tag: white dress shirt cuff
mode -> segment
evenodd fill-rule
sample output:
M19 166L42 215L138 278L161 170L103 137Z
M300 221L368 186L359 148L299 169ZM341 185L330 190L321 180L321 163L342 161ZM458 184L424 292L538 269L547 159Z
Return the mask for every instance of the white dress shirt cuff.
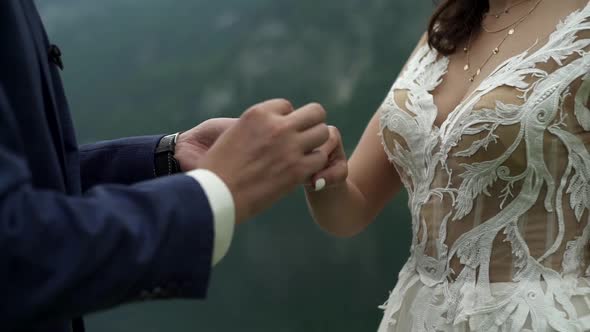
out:
M214 246L213 251L212 264L215 265L225 256L229 249L233 236L235 224L235 206L232 194L227 186L217 175L210 171L201 169L198 169L185 173L199 182L207 197L212 210L214 222Z

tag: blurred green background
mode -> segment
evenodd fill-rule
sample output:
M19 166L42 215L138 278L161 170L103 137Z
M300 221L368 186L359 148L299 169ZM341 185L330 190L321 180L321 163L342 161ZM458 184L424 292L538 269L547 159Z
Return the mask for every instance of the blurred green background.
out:
M51 40L62 48L65 66L63 76L81 143L125 136L173 132L191 127L210 117L237 116L251 105L267 98L286 97L298 105L314 101L323 103L329 114L329 122L341 129L348 152L352 151L368 121L380 103L425 28L432 1L398 0L37 0ZM410 240L410 223L405 193L401 193L363 234L348 240L332 238L317 228L308 216L302 192L297 192L237 231L229 254L213 271L209 297L206 301L174 301L131 305L86 317L89 332L170 331L271 331L276 332L375 331L382 315L378 308L395 284L398 271L408 255ZM178 262L190 263L191 253L187 252Z

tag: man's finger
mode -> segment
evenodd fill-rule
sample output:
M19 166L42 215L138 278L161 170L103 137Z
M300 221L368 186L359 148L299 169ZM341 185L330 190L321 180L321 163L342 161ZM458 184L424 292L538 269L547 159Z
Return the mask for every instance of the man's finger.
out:
M329 138L330 134L328 127L322 123L303 132L299 135L304 153L306 154L310 153L321 146L326 143Z
M292 103L286 99L273 99L261 103L253 107L263 110L271 112L275 114L282 115L287 115L293 112L294 110Z
M329 156L338 148L339 148L340 142L338 136L334 136L333 134L330 134L330 136L326 142L316 149L316 150L321 152Z
M325 168L328 163L328 155L320 151L316 150L304 156L301 161L301 164L304 170L305 180L310 178L321 170Z
M289 115L289 119L294 127L298 130L301 131L314 127L319 124L325 123L326 119L326 112L323 107L319 104L315 103L311 103L295 111Z

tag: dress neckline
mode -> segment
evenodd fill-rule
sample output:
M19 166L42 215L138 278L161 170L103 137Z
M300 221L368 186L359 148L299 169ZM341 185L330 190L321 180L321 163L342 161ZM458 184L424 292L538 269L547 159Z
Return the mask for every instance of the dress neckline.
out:
M465 106L471 101L473 101L475 95L479 92L483 91L482 86L486 85L497 73L517 59L525 60L535 55L547 45L551 39L563 29L567 29L569 26L563 23L571 21L574 16L579 15L588 11L584 16L584 18L590 17L590 0L586 5L568 14L557 23L555 28L543 39L547 39L547 42L529 54L530 50L538 46L539 38L527 49L508 58L498 65L482 80L478 84L475 89L465 95L463 99L450 111L439 125L433 122L433 128L442 136L446 132L450 122L457 117L461 110L465 111ZM439 86L444 81L449 65L449 56L439 56L438 52L427 45L421 46L429 49L426 54L432 51L436 62L444 61L444 70L439 78L435 88ZM432 93L434 90L426 92L433 98L432 103L438 116L438 107L434 102L434 96Z

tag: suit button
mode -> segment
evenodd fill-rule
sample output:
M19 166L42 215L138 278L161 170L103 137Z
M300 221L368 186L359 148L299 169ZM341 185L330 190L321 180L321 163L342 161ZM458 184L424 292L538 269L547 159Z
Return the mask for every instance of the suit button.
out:
M49 48L48 51L49 58L51 62L58 66L62 71L64 67L61 56L62 56L61 50L57 46L52 44Z

